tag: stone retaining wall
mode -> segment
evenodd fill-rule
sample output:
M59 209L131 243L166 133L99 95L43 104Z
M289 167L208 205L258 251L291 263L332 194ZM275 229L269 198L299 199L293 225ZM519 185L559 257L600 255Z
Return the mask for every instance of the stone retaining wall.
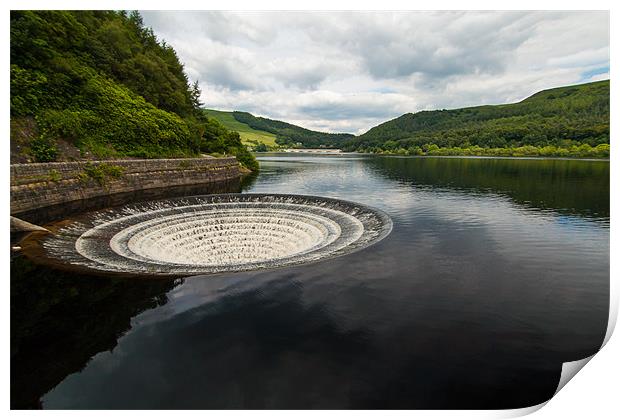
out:
M226 158L160 159L121 160L82 162L61 162L11 165L11 214L16 215L37 209L69 202L120 193L149 189L211 183L241 178L241 171L238 162L234 157Z

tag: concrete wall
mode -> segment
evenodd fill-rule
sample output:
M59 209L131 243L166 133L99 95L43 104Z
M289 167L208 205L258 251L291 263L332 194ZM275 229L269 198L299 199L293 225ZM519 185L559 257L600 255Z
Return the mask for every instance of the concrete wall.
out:
M11 214L16 215L37 209L69 202L114 194L150 189L221 182L242 177L237 159L231 158L164 159L100 161L86 162L63 162L11 165ZM103 178L91 176L94 172L105 174ZM117 167L123 168L118 172Z

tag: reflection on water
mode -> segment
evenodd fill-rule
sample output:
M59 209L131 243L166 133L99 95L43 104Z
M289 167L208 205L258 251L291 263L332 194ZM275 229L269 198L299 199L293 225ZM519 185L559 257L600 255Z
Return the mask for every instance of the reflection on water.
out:
M292 188L302 188L314 191L332 191L337 194L353 187L360 192L368 192L369 187L392 188L386 192L399 200L403 194L411 194L411 189L421 189L455 191L462 194L489 193L502 194L520 204L542 210L547 209L568 214L574 214L592 217L609 218L609 161L554 159L437 158L393 157L335 157L326 162L327 158L312 157L300 158L275 155L261 159L263 171L269 171L269 184L285 183ZM394 194L394 187L399 188L399 194Z
M262 157L260 175L243 186L245 192L315 194L361 202L385 210L394 220L393 233L381 242L358 253L305 266L267 271L185 278L182 284L153 284L136 279L120 285L104 279L72 279L64 273L28 271L16 263L12 268L12 373L12 405L33 405L39 397L44 408L516 408L540 403L553 395L563 362L586 357L598 349L605 334L609 300L609 162L487 159L431 159L349 156L270 156ZM21 289L14 285L26 276L31 280ZM78 288L78 301L71 290Z
M145 310L168 302L166 293L181 282L172 280L136 281L100 278L59 272L36 266L22 257L17 256L11 262L11 408L38 408L40 397L68 375L82 369L94 354L104 351L111 351L116 347L118 338L131 328L130 318Z
M551 159L480 159L466 158L462 159L446 158L391 158L387 157L368 161L369 166L381 176L407 184L435 189L443 188L468 192L492 192L507 195L518 203L531 207L554 210L559 212L604 218L609 216L609 161L586 161Z

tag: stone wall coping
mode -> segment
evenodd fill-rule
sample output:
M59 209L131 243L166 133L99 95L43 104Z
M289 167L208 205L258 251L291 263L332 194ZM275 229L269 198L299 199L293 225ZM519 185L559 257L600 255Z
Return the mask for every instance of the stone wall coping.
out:
M136 164L145 163L154 164L166 162L195 161L193 162L232 162L237 160L233 155L229 157L210 157L188 158L177 158L155 159L122 159L100 160L92 160L70 161L54 162L20 163L9 165L12 167L20 168L31 167L58 166L71 165L102 164Z

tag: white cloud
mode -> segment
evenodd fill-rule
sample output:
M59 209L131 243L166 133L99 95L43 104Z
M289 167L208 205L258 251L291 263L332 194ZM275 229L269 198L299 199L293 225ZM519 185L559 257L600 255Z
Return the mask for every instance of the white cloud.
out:
M360 133L377 124L405 113L424 109L449 108L520 100L541 89L605 78L609 67L609 12L509 12L272 12L148 11L143 13L145 24L152 27L157 35L172 45L185 65L189 78L200 81L205 105L215 109L241 110L302 125L311 129Z

